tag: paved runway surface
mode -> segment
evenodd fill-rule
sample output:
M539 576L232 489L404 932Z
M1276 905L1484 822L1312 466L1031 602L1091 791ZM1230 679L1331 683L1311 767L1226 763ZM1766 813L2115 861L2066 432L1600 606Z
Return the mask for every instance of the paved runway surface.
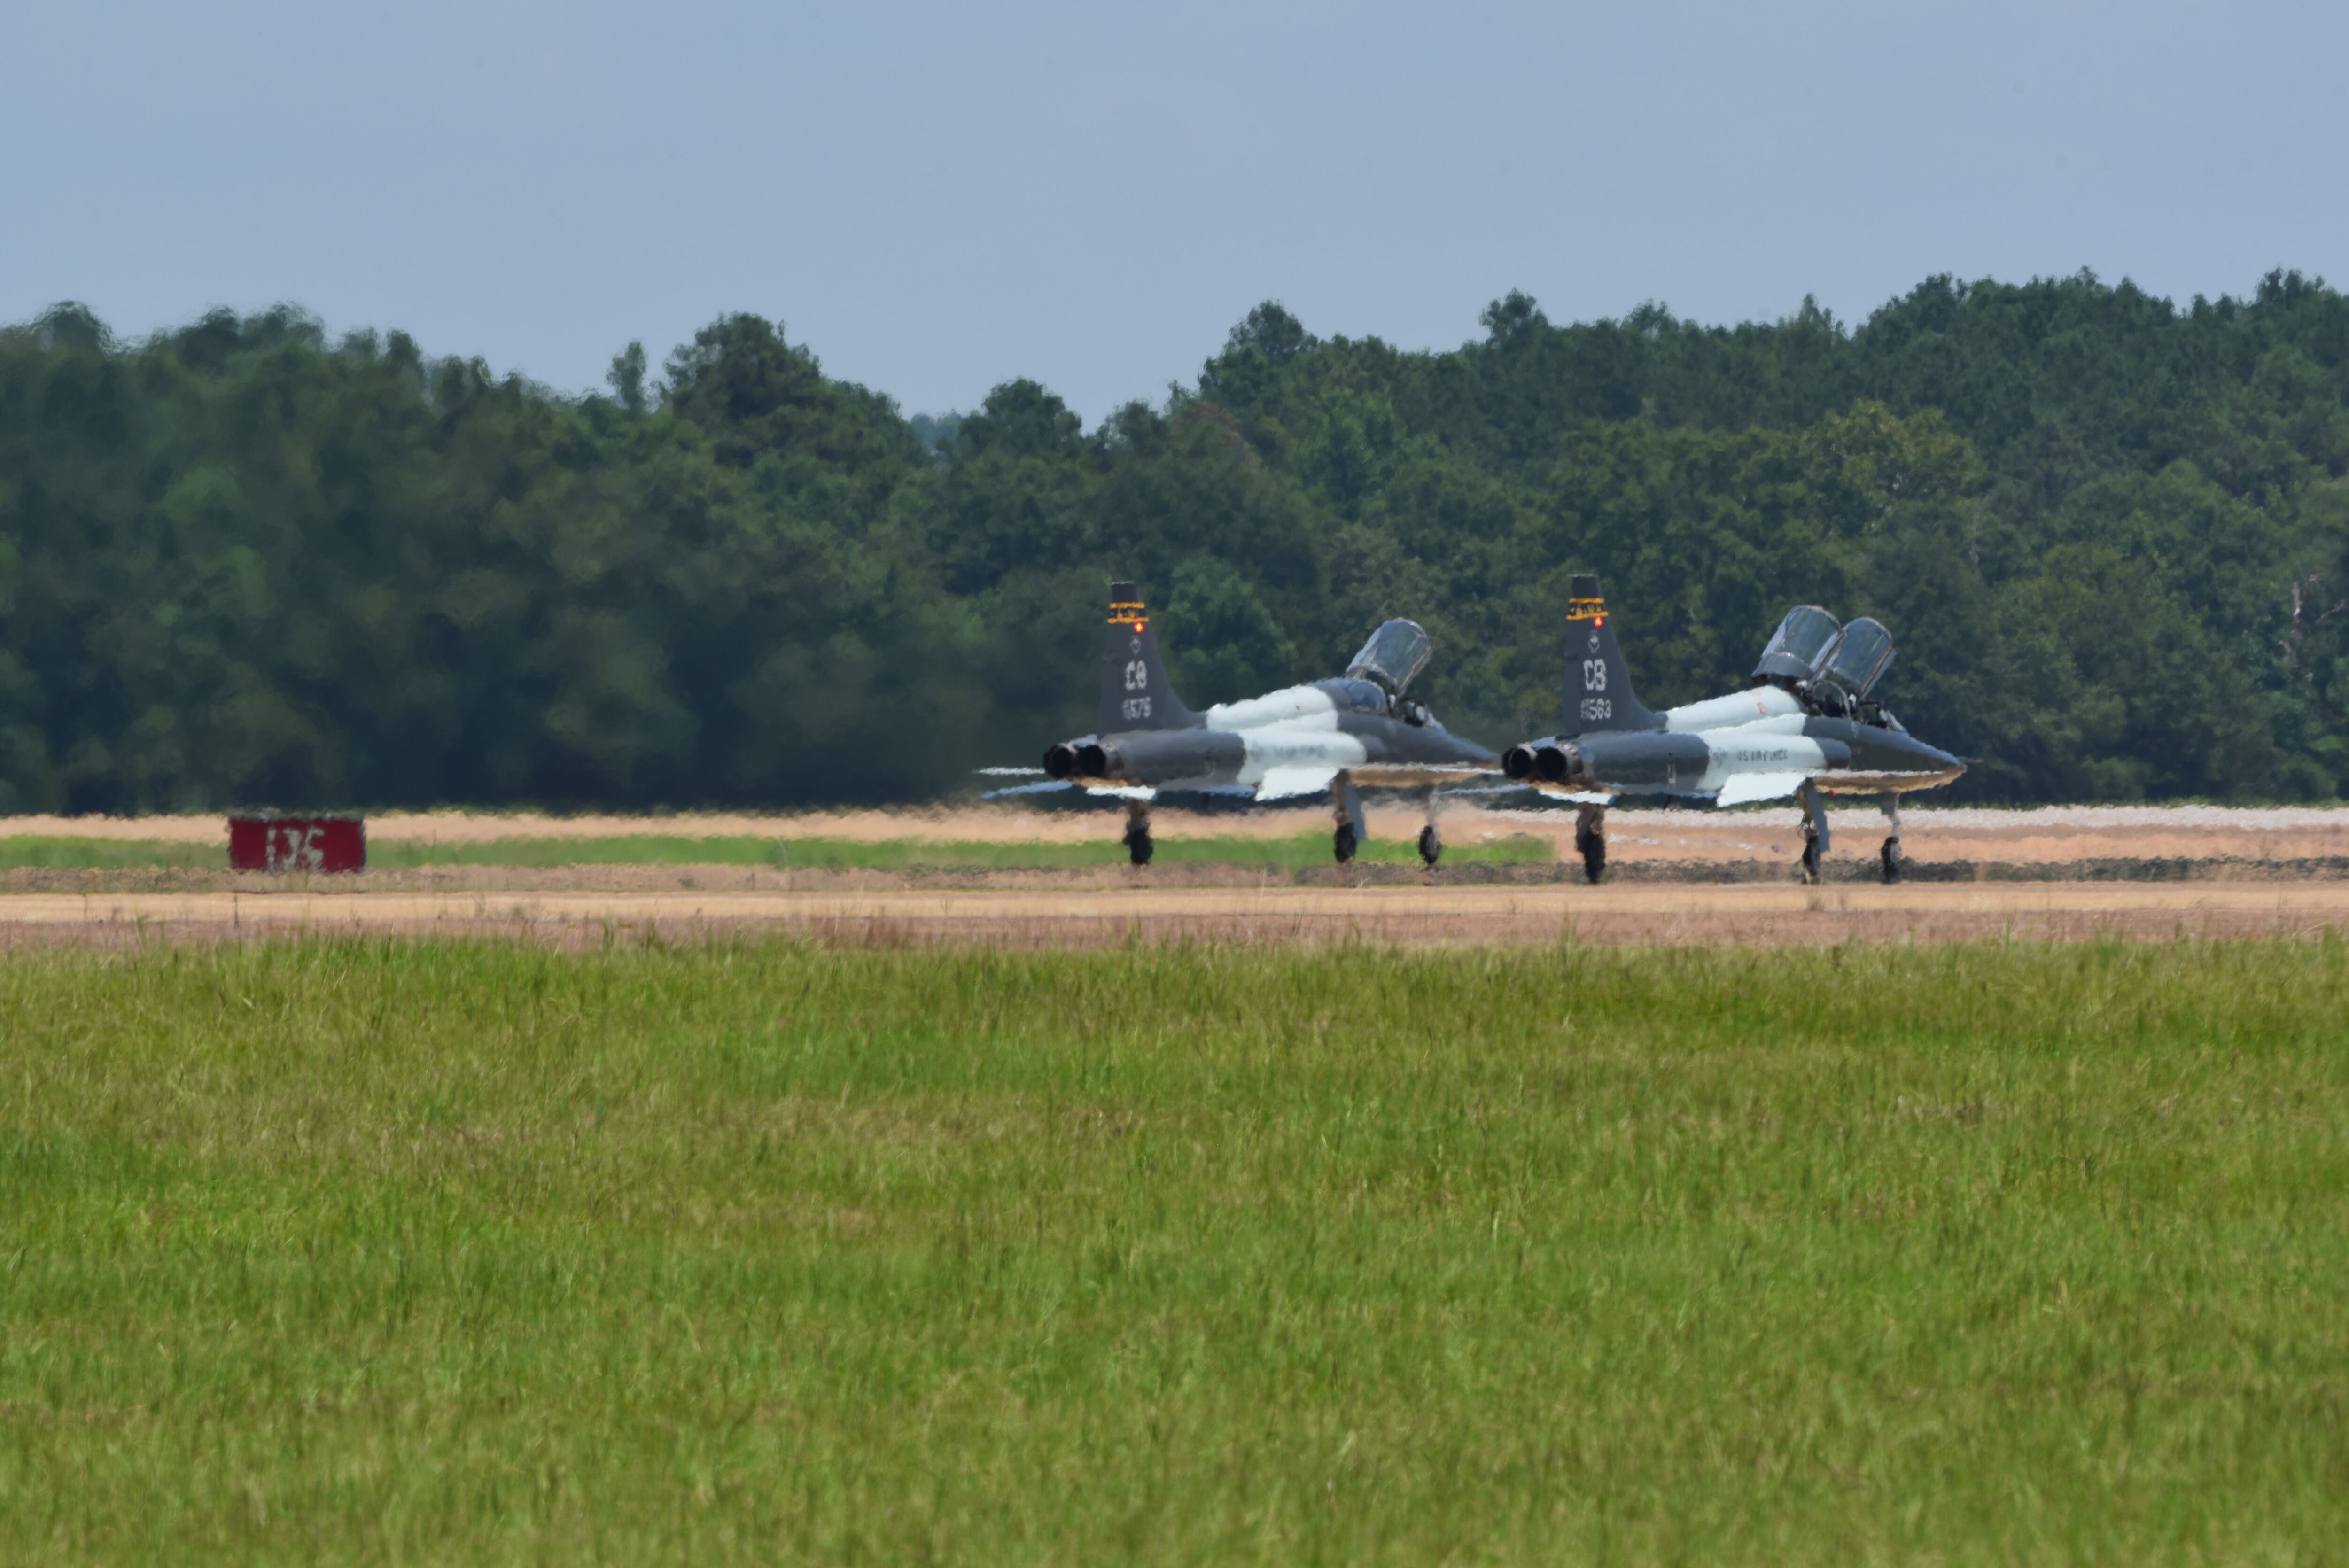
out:
M1876 942L2116 937L2158 939L2349 932L2349 882L2208 883L2176 884L1950 884L1894 887L1733 885L1312 887L997 891L534 892L525 894L369 892L14 894L0 898L0 944L14 946L325 934L510 934L574 945L648 935L783 934L853 944L997 944L1019 946L1092 945L1142 941L1320 942L1356 939L1423 944L1546 944L1565 940L1630 944Z

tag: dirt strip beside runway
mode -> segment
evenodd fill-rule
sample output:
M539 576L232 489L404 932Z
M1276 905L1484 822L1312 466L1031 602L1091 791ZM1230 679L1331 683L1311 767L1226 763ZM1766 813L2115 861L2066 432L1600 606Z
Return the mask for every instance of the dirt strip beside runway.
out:
M1756 944L2117 938L2162 940L2349 932L2349 884L1986 884L1809 888L1772 886L1423 887L791 892L280 893L15 894L0 898L0 947L347 934L506 935L565 944L779 934L853 945L999 944L1016 946L1092 946L1131 942L1322 943L1352 940L1439 945L1553 944Z
M1904 810L1903 846L1918 879L2255 877L2339 876L2349 864L2349 808L2064 807L2008 810L1912 804ZM1091 844L1113 854L1123 820L1117 811L1053 811L969 805L921 810L562 818L459 812L372 814L366 826L372 845L427 845L450 865L367 872L378 892L412 891L385 881L444 882L460 872L471 886L558 882L610 888L628 879L709 880L702 870L666 862L577 869L462 864L470 846L516 841L730 838L931 844ZM1619 809L1609 815L1610 873L1626 880L1791 882L1801 848L1801 810L1787 801L1731 810ZM224 817L0 818L0 840L152 841L213 846L210 882L228 882ZM1304 801L1292 808L1206 814L1163 808L1153 818L1158 841L1281 839L1328 832L1327 805ZM1579 872L1573 811L1489 810L1462 800L1444 808L1442 831L1454 850L1525 836L1548 839L1557 866ZM171 891L156 882L205 876L205 866L83 871L72 861L0 871L0 889L57 892L71 878L129 891ZM1836 810L1829 881L1872 880L1887 824L1871 806ZM1374 842L1411 844L1423 820L1417 810L1381 803L1369 815ZM1162 861L1159 878L1234 874ZM936 879L916 861L895 880ZM1000 869L1019 875L1016 856Z

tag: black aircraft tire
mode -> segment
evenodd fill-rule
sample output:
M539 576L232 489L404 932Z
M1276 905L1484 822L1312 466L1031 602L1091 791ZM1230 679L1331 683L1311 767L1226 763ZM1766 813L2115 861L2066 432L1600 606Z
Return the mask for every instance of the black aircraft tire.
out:
M1819 852L1816 837L1806 833L1800 864L1800 880L1806 884L1816 884L1819 881Z
M1340 822L1336 829L1333 840L1333 849L1336 861L1341 865L1352 861L1357 851L1358 844L1354 830L1350 822Z
M1418 840L1418 852L1428 868L1432 869L1437 864L1442 850L1441 839L1433 824L1423 827Z
M1145 829L1128 833L1125 840L1132 864L1137 867L1147 866L1151 861L1154 849L1153 838Z
M1888 839L1881 847L1880 857L1884 883L1896 884L1900 882L1903 864L1902 851L1898 839Z

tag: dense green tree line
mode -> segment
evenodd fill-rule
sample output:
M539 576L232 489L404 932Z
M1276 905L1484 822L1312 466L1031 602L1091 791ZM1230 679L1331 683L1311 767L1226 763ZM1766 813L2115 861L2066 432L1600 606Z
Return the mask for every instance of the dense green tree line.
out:
M1602 573L1644 698L1656 706L1738 685L1787 603L1885 618L1902 649L1882 694L1923 734L1983 761L1959 789L1971 799L2330 798L2349 789L2349 299L2315 282L2277 273L2247 299L2172 304L2085 276L2014 285L1931 280L1852 329L1811 306L1777 324L1705 328L1650 307L1621 320L1555 326L1522 294L1489 307L1484 339L1443 354L1314 335L1278 305L1260 306L1165 406L1129 405L1091 430L1044 387L1010 381L969 414L908 419L755 316L722 318L655 369L635 345L614 362L610 394L574 399L372 333L332 342L298 312L226 315L129 345L72 305L0 334L0 810L126 810L255 803L777 804L935 796L1090 723L1101 598L1112 573L1149 585L1186 696L1195 705L1333 670L1379 618L1413 614L1438 639L1427 695L1454 725L1506 743L1554 720L1567 577Z

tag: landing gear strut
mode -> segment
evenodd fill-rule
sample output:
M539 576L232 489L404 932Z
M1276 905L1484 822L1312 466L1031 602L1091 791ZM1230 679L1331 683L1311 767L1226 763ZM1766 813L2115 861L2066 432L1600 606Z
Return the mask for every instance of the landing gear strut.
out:
M1901 844L1899 800L1897 794L1888 793L1879 798L1878 806L1889 820L1889 833L1881 847L1879 855L1884 883L1896 885L1901 879L1903 858Z
M1123 839L1132 864L1138 867L1150 864L1154 847L1151 834L1148 807L1142 801L1130 801L1127 810L1127 825Z
M1604 831L1604 806L1586 804L1578 807L1576 837L1576 847L1583 861L1588 882L1597 884L1603 877L1606 862L1606 842Z
M1365 834L1360 798L1348 773L1340 772L1331 785L1336 818L1333 841L1335 860L1342 865L1353 859Z
M1825 808L1825 796L1815 785L1806 782L1797 793L1806 813L1802 830L1804 844L1800 863L1799 878L1805 884L1816 884L1820 880L1820 860L1830 848L1830 831Z
M1442 851L1442 842L1436 820L1438 797L1432 788L1427 798L1426 821L1418 837L1418 851L1425 865L1431 871L1435 868Z

